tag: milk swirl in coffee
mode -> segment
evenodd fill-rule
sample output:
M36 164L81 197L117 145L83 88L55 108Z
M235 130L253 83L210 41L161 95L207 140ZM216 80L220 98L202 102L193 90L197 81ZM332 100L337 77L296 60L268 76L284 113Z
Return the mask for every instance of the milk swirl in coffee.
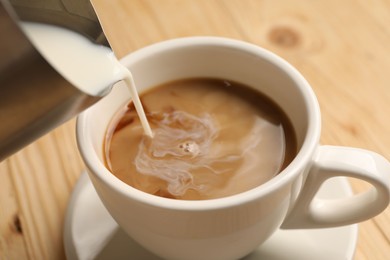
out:
M267 98L251 88L234 82L219 79L197 78L171 82L154 88L141 95L146 114L154 133L153 139L145 137L136 112L132 103L122 109L114 118L108 129L105 145L106 164L113 174L129 185L148 193L169 198L192 200L220 198L243 192L259 186L277 175L292 159L296 152L295 136L288 119L277 105Z

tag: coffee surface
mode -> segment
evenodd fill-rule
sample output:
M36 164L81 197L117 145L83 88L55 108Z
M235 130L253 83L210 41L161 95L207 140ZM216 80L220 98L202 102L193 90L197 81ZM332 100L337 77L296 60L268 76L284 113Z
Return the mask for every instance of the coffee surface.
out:
M153 88L140 96L154 135L153 139L143 134L144 133L133 104L130 103L115 116L108 128L104 147L107 167L113 174L124 182L142 191L159 196L170 198L190 200L212 199L233 195L256 187L271 179L290 163L296 153L296 144L294 132L288 119L280 108L270 100L258 92L246 86L234 82L216 79L199 78L172 82Z

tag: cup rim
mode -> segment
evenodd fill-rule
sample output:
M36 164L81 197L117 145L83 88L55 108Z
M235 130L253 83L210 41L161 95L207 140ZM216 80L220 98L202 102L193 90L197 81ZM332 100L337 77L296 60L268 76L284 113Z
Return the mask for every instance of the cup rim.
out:
M306 104L307 109L308 125L306 134L301 147L295 157L289 165L276 176L259 186L241 193L225 197L205 200L181 200L165 198L149 194L132 187L116 177L108 170L95 152L92 142L88 137L86 124L88 116L91 112L90 108L78 116L76 126L76 134L79 151L89 171L88 172L103 182L109 187L119 193L127 197L147 205L162 208L168 208L176 210L198 211L203 210L219 209L253 201L270 193L274 190L276 186L280 187L286 185L292 179L299 175L310 162L314 154L319 143L321 124L321 116L318 102L313 90L309 84L299 71L282 58L271 52L257 45L239 40L221 37L207 36L197 36L193 37L176 38L156 43L142 48L123 57L120 61L122 64L126 65L156 53L168 51L179 47L200 46L221 46L235 48L249 53L253 55L259 55L276 65L288 75L294 81L301 92Z

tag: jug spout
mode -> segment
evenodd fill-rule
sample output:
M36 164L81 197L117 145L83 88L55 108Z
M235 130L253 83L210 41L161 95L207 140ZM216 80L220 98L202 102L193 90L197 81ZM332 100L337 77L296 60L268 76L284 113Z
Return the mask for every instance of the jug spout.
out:
M92 42L109 47L108 43L92 6L89 1L71 0L44 0L40 1L18 0L5 1L0 0L0 33L2 37L0 45L0 161L79 113L99 100L103 95L109 91L110 85L106 90L95 95L89 94L81 90L68 80L45 59L32 43L20 27L19 20L37 22L61 26L77 32L89 38Z

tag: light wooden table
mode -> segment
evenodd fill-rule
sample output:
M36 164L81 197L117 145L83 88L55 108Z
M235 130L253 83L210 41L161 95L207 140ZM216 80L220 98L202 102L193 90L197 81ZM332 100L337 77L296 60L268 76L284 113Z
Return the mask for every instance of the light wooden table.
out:
M244 40L264 47L280 55L298 68L311 84L320 102L323 118L322 143L360 147L375 151L390 159L390 2L381 0L364 1L346 0L300 0L296 1L248 0L95 0L96 7L114 50L119 58L130 52L152 43L171 38L195 35L212 35L229 37ZM0 259L65 259L62 239L65 209L73 187L84 167L77 150L74 131L75 122L72 120L11 157L0 163ZM390 208L373 219L360 224L358 245L354 259L390 259ZM352 180L353 190L360 191L366 189L366 185Z

